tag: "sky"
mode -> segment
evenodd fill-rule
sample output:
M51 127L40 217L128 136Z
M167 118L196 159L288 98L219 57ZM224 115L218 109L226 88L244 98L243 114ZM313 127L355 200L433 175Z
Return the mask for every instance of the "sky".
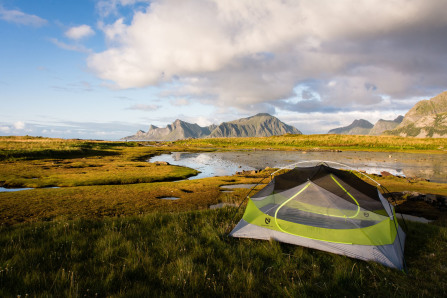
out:
M71 138L116 140L140 130L147 130L150 124L163 127L177 119L205 126L263 113L269 113L306 134L324 133L333 128L348 125L356 119L365 119L373 123L380 119L391 120L406 113L418 100L431 98L447 89L447 0L321 0L317 1L305 0L107 0L0 0L0 135L26 135Z

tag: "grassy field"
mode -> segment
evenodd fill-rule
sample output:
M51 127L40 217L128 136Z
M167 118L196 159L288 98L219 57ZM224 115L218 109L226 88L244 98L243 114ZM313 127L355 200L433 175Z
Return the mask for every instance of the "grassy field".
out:
M226 233L231 224L235 208L202 211L170 213L156 213L118 218L62 220L4 227L0 231L0 296L7 297L27 296L38 297L112 297L207 296L252 296L256 297L275 296L287 297L308 296L348 296L352 297L425 296L445 297L447 290L447 265L447 227L410 223L406 244L406 261L409 269L407 274L373 263L369 263L301 247L270 241L228 238Z
M253 141L258 149L308 150L314 148L337 151L344 138L334 141L331 136L307 136L314 141L297 146L304 136L233 140L222 139L181 141L172 143L131 143L16 137L0 138L0 183L5 186L35 187L58 186L54 189L41 188L17 192L0 193L0 296L72 297L171 296L360 296L447 296L447 222L445 213L421 202L398 202L408 211L417 210L438 220L428 225L409 223L405 251L408 274L378 265L323 252L275 242L227 238L228 232L242 216L243 208L228 207L211 211L208 206L221 202L239 204L247 195L248 189L238 189L233 193L221 193L220 186L225 184L254 183L269 175L269 171L247 176L216 177L196 180L170 181L195 174L194 170L175 166L150 164L145 161L155 154L174 151L185 151L251 149ZM373 177L392 192L409 191L447 195L445 184L391 177ZM404 139L400 150L445 154L445 139L425 141ZM354 151L356 145L363 150L368 149L367 141L346 136L347 148ZM370 144L373 151L381 146L390 150L392 142L386 144L385 139L369 139L383 144ZM165 200L164 197L178 197L178 200Z
M175 142L175 144L185 146L203 148L216 148L229 150L248 149L275 150L348 150L371 151L419 152L440 153L447 154L447 138L429 139L431 138L407 138L392 136L371 136L329 135L285 135L281 136L250 138L226 138L204 139L184 140Z

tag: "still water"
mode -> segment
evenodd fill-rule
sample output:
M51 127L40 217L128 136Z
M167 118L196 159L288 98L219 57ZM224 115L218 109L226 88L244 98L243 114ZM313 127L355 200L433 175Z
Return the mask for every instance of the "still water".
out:
M189 179L198 179L207 177L232 175L239 171L262 169L266 167L283 167L298 162L317 160L331 161L345 164L358 170L362 170L368 173L380 174L383 170L395 175L409 177L417 177L427 179L434 182L438 182L447 183L447 160L446 155L438 154L420 154L404 153L382 152L362 152L358 151L336 152L304 152L282 151L253 151L247 152L224 152L194 153L176 152L169 154L164 154L151 158L149 162L162 161L166 161L171 164L189 167L200 171L201 173ZM299 166L310 166L315 165L315 163L304 163ZM335 164L329 164L331 167Z

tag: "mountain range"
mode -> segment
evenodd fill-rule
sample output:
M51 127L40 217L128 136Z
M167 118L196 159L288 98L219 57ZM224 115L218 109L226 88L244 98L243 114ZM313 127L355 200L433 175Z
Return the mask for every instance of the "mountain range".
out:
M284 123L277 118L265 113L261 113L254 116L221 123L222 124L202 127L194 123L189 123L178 119L162 129L151 124L147 132L140 130L134 135L123 138L125 140L174 141L179 139L194 138L242 137L266 137L275 135L294 134L303 134L296 128ZM385 120L381 119L374 124L364 119L360 119L356 120L348 126L329 130L328 134L369 135L392 135L416 137L447 137L447 91L427 100L422 100L415 104L404 116L400 116L393 120Z
M224 122L218 125L212 125L204 127L177 119L173 123L168 125L164 128L160 128L150 124L147 132L140 130L134 135L122 138L126 140L140 140L163 141L173 141L181 139L194 138L198 138L237 137L266 137L275 135L294 134L302 134L299 130L292 126L286 124L277 118L266 113L261 113L254 116L243 118L228 122Z
M404 117L399 115L396 119L392 120L387 120L381 119L377 121L374 125L370 122L366 120L362 119L355 120L348 126L338 128L329 130L328 134L333 134L356 135L381 135L386 131L391 130L397 127L402 121Z
M393 120L385 120L381 119L373 126L369 121L362 119L356 120L348 126L330 130L328 134L348 134L377 135L394 135L408 137L447 137L447 91L446 91L428 100L422 100L416 103L404 116L400 116Z

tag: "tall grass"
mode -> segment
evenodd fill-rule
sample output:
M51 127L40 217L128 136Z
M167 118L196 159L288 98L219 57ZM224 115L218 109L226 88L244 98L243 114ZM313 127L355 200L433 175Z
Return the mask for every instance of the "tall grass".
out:
M408 274L373 263L369 263L323 252L271 241L228 238L226 233L236 208L225 208L220 210L169 214L165 213L103 220L81 219L70 221L58 221L0 228L0 296L72 297L91 296L138 296L142 297L175 296L280 296L284 297L313 296L445 296L447 291L446 273L447 241L447 228L432 225L412 224L407 239L406 256L409 270Z
M447 153L447 138L408 138L393 136L371 136L349 135L285 135L283 136L240 138L226 138L198 139L177 141L176 144L188 146L225 148L228 149L274 149L289 150L293 149L312 150L319 150L323 149L332 150L338 150L399 151L422 151L429 150L442 153Z

